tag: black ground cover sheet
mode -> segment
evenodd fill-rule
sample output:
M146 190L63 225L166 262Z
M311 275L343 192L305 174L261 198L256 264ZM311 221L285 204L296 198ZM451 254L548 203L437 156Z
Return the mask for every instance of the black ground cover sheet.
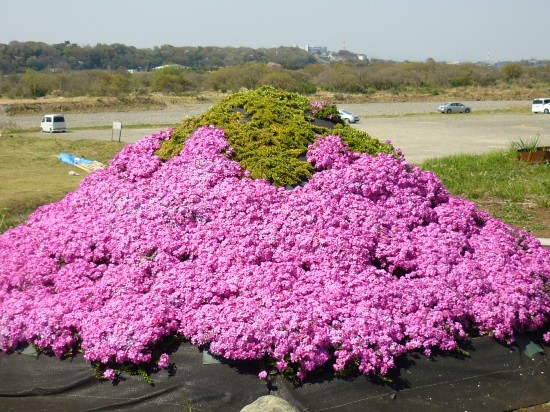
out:
M336 379L329 370L314 373L301 385L297 386L277 375L267 381L258 379L257 375L263 366L260 362L244 363L205 363L203 354L198 348L186 343L180 344L171 357L176 369L153 374L154 386L150 385L141 377L128 374L118 383L97 380L90 365L81 356L63 360L43 355L8 354L0 353L0 411L7 411L195 411L237 411L261 396L271 394L284 398L301 411L506 411L543 403L550 401L550 346L536 346L530 341L520 342L519 346L506 346L486 337L472 339L470 346L465 348L469 355L438 353L431 357L413 353L399 360L399 369L393 373L391 383L359 375Z

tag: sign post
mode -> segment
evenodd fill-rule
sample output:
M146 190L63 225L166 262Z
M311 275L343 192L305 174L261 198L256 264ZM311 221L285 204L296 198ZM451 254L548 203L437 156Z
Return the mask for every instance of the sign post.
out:
M122 123L120 122L114 121L113 124L112 131L112 135L111 139L112 141L115 133L115 131L118 131L118 142L122 141L121 140Z

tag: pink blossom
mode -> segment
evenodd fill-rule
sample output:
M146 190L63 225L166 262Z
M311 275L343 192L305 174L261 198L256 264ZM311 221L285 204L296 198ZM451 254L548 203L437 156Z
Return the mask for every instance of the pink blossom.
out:
M472 329L512 343L516 331L536 330L550 319L550 254L530 233L508 226L464 200L451 196L436 176L392 156L351 153L336 135L317 140L306 155L317 171L303 187L287 190L253 178L228 156L231 150L222 130L203 126L190 137L179 155L164 163L153 154L172 133L164 130L126 148L104 169L90 174L75 192L34 212L25 223L0 235L0 348L6 351L28 342L61 356L78 343L86 360L103 363L153 363L156 345L175 333L227 359L273 359L279 371L286 370L289 362L299 366L298 379L327 363L339 371L355 365L363 374L384 373L395 367L395 359L408 351L455 350ZM168 366L168 354L161 354L157 367ZM114 370L106 369L105 378L114 377Z
M114 380L116 377L116 373L113 369L107 368L103 373L103 377L108 380Z
M170 364L170 358L168 354L164 353L160 356L158 363L157 364L160 369L166 369Z

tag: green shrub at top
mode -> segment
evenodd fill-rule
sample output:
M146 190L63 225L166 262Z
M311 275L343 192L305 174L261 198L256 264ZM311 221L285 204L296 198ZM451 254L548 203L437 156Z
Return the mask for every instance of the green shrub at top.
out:
M307 148L318 136L339 135L352 151L374 154L382 153L393 153L393 146L383 143L364 132L354 129L338 118L328 121L313 116L311 103L305 96L266 86L254 90L238 92L224 99L204 114L185 119L174 131L172 138L164 143L157 153L162 159L167 160L178 154L182 149L186 139L199 127L209 125L224 129L227 138L233 150L231 156L233 160L238 161L243 169L249 170L253 178L264 178L278 186L288 185L293 186L308 179L313 172L313 168L304 158Z

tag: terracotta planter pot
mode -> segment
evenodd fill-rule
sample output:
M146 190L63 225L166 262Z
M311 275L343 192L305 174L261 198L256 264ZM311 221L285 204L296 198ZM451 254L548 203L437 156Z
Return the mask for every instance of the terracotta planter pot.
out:
M532 151L518 150L517 155L518 160L533 164L538 164L548 162L550 162L550 146L542 146L538 147L536 151Z

